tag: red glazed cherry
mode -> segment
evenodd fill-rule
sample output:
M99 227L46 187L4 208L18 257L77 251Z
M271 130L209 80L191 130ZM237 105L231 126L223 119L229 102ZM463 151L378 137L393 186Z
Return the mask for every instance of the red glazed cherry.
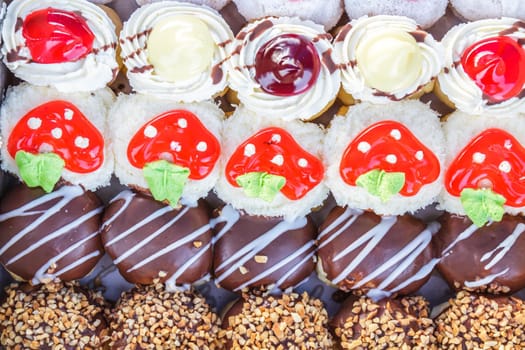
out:
M311 88L316 81L319 74L320 66L320 60L315 47L310 41L296 34L285 34L276 37L269 41L260 48L256 55L255 66L256 80L260 85L262 90L270 94L280 96L293 96L304 92Z
M32 58L34 62L44 64L70 62L81 59L91 52L94 39L94 35L84 19L79 15L75 13L52 8L47 8L32 12L25 18L22 28L22 34L31 53Z
M499 36L482 40L473 44L465 50L461 58L461 64L464 70L491 102L501 102L518 95L521 91L525 82L525 54L523 48L512 38L505 36Z

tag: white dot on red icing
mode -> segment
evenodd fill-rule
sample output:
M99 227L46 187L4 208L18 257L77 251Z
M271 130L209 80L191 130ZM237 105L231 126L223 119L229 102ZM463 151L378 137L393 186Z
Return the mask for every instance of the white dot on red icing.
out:
M284 162L284 157L281 155L275 155L271 160L272 163L278 165L278 166L282 166Z
M244 155L247 157L249 157L255 154L256 152L256 150L255 145L251 144L247 144L244 149Z
M67 120L72 120L74 113L71 109L66 108L64 111L64 118Z
M499 165L499 170L505 173L509 173L511 170L511 166L509 162L507 161L502 161Z
M207 150L207 143L203 141L200 141L197 145L196 147L198 151L203 152Z
M401 134L399 130L397 129L393 129L392 131L391 129L390 136L396 140L400 140L401 138Z
M180 143L175 141L171 141L170 144L170 148L174 151L179 152L181 150L181 146Z
M512 147L512 141L510 140L505 140L504 145L505 148L507 149L511 149Z
M418 160L423 160L424 156L424 155L423 151L420 150L415 153L415 158Z
M27 125L30 129L35 130L39 128L40 128L41 124L42 124L42 120L40 118L36 117L32 117L28 119L27 124Z
M178 126L182 128L186 128L188 124L186 119L182 118L181 117L178 121Z
M56 139L60 139L62 136L62 129L58 128L55 128L51 130L51 132L52 136Z
M395 164L397 161L397 157L395 155L391 154L387 155L385 159L388 163L393 164Z
M478 152L475 152L472 157L472 159L473 163L480 164L481 164L485 161L486 155L482 153Z
M271 138L271 141L275 143L279 143L281 140L281 136L278 134L273 134Z
M298 164L299 166L304 168L305 167L308 165L308 161L306 159L302 158L301 157L298 161Z
M157 130L154 126L150 125L148 125L144 130L144 136L149 137L147 138L152 138L156 136L157 134Z
M369 143L363 141L359 143L357 148L360 152L365 153L369 151L371 147Z
M89 139L81 136L77 136L74 141L74 144L79 148L85 149L85 148L89 147Z

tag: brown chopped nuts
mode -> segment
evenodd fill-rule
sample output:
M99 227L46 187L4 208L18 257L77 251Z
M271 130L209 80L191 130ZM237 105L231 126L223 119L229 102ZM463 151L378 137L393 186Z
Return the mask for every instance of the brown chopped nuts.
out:
M156 285L142 286L122 294L120 299L109 318L112 332L111 344L112 348L131 349L150 349L154 345L154 349L192 349L207 350L220 349L222 345L217 336L219 329L219 318L212 310L204 298L190 291L166 291L163 285L157 283Z
M435 321L436 325L435 335L441 349L455 349L459 348L476 349L487 349L491 348L506 349L518 349L525 348L525 334L522 330L525 326L525 313L523 301L514 297L500 296L490 296L471 294L466 291L460 291L455 298L450 300L447 308L439 314Z
M193 246L196 248L200 248L202 246L203 242L201 241L193 241Z
M243 274L243 275L248 273L250 271L243 266L240 266L239 269L240 273Z
M32 287L26 284L12 284L6 290L7 298L0 306L0 344L9 349L39 349L43 348L62 349L101 349L109 340L107 325L104 315L106 306L101 294L83 290L77 282L53 282Z
M268 261L268 257L264 255L255 255L254 259L256 263L266 264Z
M333 349L332 337L327 328L328 322L328 315L320 300L309 297L307 293L299 294L292 294L285 294L280 297L270 296L264 297L253 294L244 294L242 299L237 302L242 304L242 310L238 313L230 315L227 313L223 327L219 334L219 338L229 344L231 349L266 349L270 350L283 349L319 349ZM233 309L238 310L234 305Z

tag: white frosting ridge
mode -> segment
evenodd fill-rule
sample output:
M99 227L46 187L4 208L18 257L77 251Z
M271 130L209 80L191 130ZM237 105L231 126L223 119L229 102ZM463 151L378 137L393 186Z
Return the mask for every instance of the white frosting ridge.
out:
M99 7L86 1L76 0L18 0L12 2L8 7L2 28L2 36L3 44L2 49L3 61L10 70L19 78L35 85L52 86L61 91L67 92L96 90L104 87L115 78L118 71L118 65L116 58L117 37L114 24L105 12ZM49 7L79 13L86 21L94 36L92 51L82 59L72 62L44 64L33 62L29 49L25 44L25 41L19 21L35 11Z
M250 109L263 115L271 113L285 120L299 119L306 120L310 119L318 114L336 98L340 85L340 75L334 55L330 36L324 32L323 27L310 21L303 21L297 18L282 17L278 18L271 17L250 23L242 29L237 36L232 47L233 51L228 62L230 66L230 87L235 90L240 101ZM272 95L262 90L255 78L255 61L256 55L260 48L275 37L289 33L301 35L312 42L318 52L320 60L320 71L316 82L312 87L300 94L291 96L280 96ZM262 32L260 29L270 23Z
M428 33L419 28L414 20L401 16L378 15L370 17L363 17L353 20L342 29L334 41L334 48L337 59L341 64L341 74L342 86L347 93L351 94L353 98L374 103L387 103L393 100L400 100L414 94L437 77L443 66L443 49L441 44ZM368 40L374 40L392 32L405 32L414 36L421 58L420 72L415 79L395 88L391 91L381 91L371 86L360 69L356 56L358 45L366 45ZM390 69L403 69L408 71L414 68L409 61L405 61L406 67L401 64L384 64L380 67L371 67L378 70L384 70L386 76ZM399 49L396 42L392 42L392 50ZM392 72L394 76L402 74L402 72ZM385 48L385 54L388 58L388 48ZM398 56L392 51L392 56ZM365 62L361 64L370 64L370 62ZM376 64L380 61L378 57Z
M228 71L224 62L227 58L233 35L231 30L220 14L213 9L201 6L173 1L162 1L143 6L135 11L124 25L120 35L121 55L127 68L127 75L131 85L135 91L173 99L180 102L193 102L206 100L222 92L227 86ZM190 79L179 81L171 81L165 77L156 74L153 66L148 59L147 50L147 43L148 37L157 22L176 15L195 16L207 25L215 45L213 57L207 69L200 74Z
M470 114L483 114L488 113L495 116L506 116L513 114L525 112L525 99L515 96L499 103L491 103L483 96L483 92L467 74L460 63L463 52L470 46L475 43L488 38L500 36L503 31L509 37L519 41L525 40L525 28L521 26L512 26L520 20L510 18L502 18L498 19L489 19L460 24L449 30L442 40L445 51L445 68L438 78L440 90L453 102L456 108Z

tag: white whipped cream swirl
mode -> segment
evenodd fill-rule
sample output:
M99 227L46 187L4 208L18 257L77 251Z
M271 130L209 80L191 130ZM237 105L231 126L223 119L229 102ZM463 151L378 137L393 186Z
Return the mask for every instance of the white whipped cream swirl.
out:
M333 48L331 42L331 36L324 31L323 27L310 21L304 21L297 18L282 17L278 18L269 17L248 24L237 35L232 47L233 51L229 60L230 70L230 87L237 92L239 100L249 109L263 115L270 113L285 120L292 120L297 119L308 120L316 116L335 100L340 86L340 74L333 53ZM318 53L320 61L320 69L318 77L314 85L302 93L291 96L278 96L270 94L262 90L255 78L256 74L255 67L256 55L260 48L273 39L281 35L290 33L300 35L312 42Z
M136 10L124 25L120 36L121 54L123 61L127 68L127 75L133 89L138 92L173 99L178 102L197 102L211 98L223 91L227 86L228 73L224 64L233 38L233 33L219 13L210 8L187 3L181 3L174 1L162 1L143 6ZM215 46L212 60L206 70L190 79L175 81L157 74L152 64L148 58L147 47L148 37L156 24L177 15L195 16L208 27Z
M454 103L456 108L470 114L485 114L507 116L513 114L525 112L525 100L518 95L498 103L490 103L484 96L483 92L467 74L461 64L461 57L466 49L475 43L485 39L505 35L519 42L525 40L525 22L511 18L481 20L458 25L449 30L442 40L445 50L445 68L438 78L440 90Z
M118 72L118 64L116 60L117 37L114 24L105 12L98 6L83 0L15 0L9 5L2 29L3 46L2 47L3 61L10 70L19 78L35 85L46 86L52 86L61 91L67 92L80 91L93 91L104 87L115 78ZM43 64L34 62L29 49L25 43L20 22L33 12L47 8L53 8L78 13L86 20L87 24L94 35L92 50L88 55L78 60L71 62Z

